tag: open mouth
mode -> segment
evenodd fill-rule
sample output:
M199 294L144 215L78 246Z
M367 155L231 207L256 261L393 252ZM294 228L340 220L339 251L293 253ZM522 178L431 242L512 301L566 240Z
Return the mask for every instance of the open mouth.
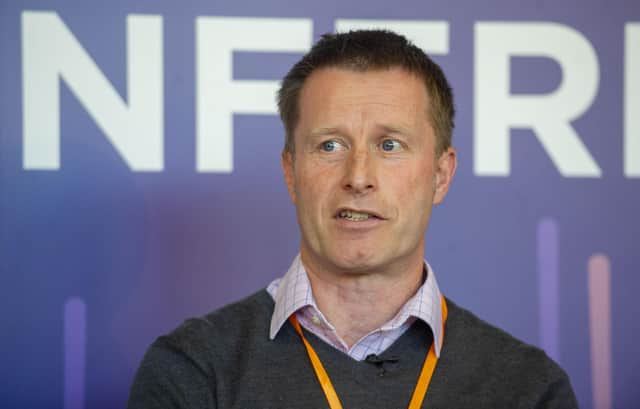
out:
M337 218L346 220L351 221L363 221L371 219L380 219L380 217L372 213L366 212L357 211L346 209L340 210L337 214Z

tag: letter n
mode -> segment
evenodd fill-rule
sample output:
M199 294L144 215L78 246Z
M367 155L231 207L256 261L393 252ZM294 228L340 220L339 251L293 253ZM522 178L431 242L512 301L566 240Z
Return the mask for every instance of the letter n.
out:
M127 102L126 104L56 12L23 11L22 16L23 131L23 168L38 170L54 170L60 168L60 80L65 83L131 169L138 171L160 171L163 167L163 81L162 20L160 16L140 15L127 16Z

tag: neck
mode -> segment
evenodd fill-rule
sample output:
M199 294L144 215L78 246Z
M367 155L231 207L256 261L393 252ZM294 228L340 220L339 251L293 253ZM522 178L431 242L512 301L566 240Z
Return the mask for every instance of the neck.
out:
M333 273L319 269L306 261L303 252L302 260L308 275L315 299L319 309L330 323L334 326L338 335L350 347L367 334L377 329L394 317L402 307L416 292L422 283L423 273L423 258L406 266L404 271L394 274L380 272L367 274L363 273Z

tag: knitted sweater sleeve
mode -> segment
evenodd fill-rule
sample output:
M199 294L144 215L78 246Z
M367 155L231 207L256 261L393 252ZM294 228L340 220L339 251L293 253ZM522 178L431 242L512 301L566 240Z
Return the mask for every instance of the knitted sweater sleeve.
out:
M562 377L549 385L545 393L541 396L539 401L534 408L538 409L578 409L578 404L573 390L569 380L569 379L561 369Z
M169 339L161 336L147 351L137 372L130 391L127 409L159 409L216 408L213 384L215 380L210 372L193 357L177 346Z

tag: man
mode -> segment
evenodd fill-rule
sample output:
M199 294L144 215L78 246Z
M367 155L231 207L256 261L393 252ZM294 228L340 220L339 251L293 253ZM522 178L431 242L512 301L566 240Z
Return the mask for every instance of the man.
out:
M189 320L169 335L158 339L149 349L136 376L129 400L129 408L459 408L571 408L577 406L567 375L539 349L524 344L485 323L441 295L433 269L424 262L424 239L432 207L444 199L456 169L456 151L451 145L454 109L450 87L439 67L403 37L384 31L360 31L325 36L286 75L279 93L279 109L287 133L281 164L291 200L295 205L301 233L300 253L285 276L251 297L201 318Z

